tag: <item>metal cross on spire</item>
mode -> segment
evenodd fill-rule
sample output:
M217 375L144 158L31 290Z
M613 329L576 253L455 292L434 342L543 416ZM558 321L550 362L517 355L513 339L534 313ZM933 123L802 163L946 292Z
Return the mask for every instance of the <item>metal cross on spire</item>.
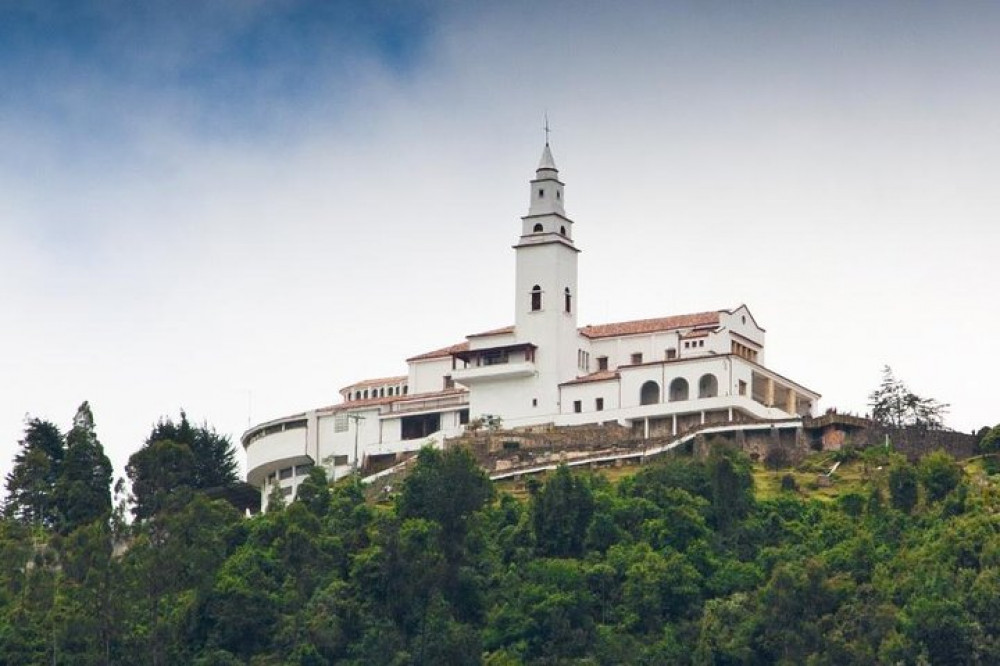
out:
M548 146L549 144L549 136L551 131L550 128L547 114L546 110L544 117L544 125L543 129L545 133L545 145Z

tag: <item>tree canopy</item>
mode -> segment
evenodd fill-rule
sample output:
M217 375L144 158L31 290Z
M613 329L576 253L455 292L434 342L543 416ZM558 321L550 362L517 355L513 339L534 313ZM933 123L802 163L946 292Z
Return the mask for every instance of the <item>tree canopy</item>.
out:
M238 482L238 467L235 450L229 438L221 435L208 425L193 426L182 409L178 423L169 418L161 419L154 427L141 448L129 458L126 471L132 485L133 515L138 519L146 519L166 507L173 499L183 500L187 492L228 487Z
M949 405L932 398L921 397L914 393L900 380L896 378L891 368L887 364L883 369L882 383L868 396L873 420L880 423L897 428L910 426L934 429L941 429L944 424L944 417L947 413Z
M356 475L332 484L315 467L294 500L251 519L200 492L171 497L149 518L122 529L101 517L66 530L61 522L49 527L16 510L0 519L0 664L347 664L681 664L1000 664L1000 476L971 476L939 451L914 464L884 450L866 472L866 487L824 502L794 488L768 496L754 490L754 468L745 454L718 443L702 457L675 454L628 472L619 480L562 467L529 485L494 488L466 449L424 450L396 495L371 498ZM167 438L143 445L165 474L148 492L152 498L192 464L188 449ZM92 422L83 413L74 425L73 447L94 441ZM52 436L52 428L29 422L22 444Z
M96 434L93 415L88 402L83 402L76 412L71 429L64 437L53 423L36 418L28 420L20 448L14 459L14 466L6 479L6 495L3 514L20 522L69 532L78 527L111 515L111 484L113 469Z

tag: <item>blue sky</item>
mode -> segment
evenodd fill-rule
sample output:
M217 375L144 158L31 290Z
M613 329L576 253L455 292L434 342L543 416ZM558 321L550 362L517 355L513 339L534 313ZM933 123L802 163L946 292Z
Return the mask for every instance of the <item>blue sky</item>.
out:
M748 305L768 332L768 365L824 394L824 405L861 411L886 362L917 391L953 404L950 425L965 430L1000 421L990 390L1000 366L991 346L1000 320L990 269L998 240L996 173L1000 172L1000 92L992 65L1000 60L1000 7L993 3L745 2L578 3L312 2L0 2L0 302L0 472L5 472L27 412L66 424L82 399L92 401L100 435L119 469L159 417L183 409L236 437L248 423L338 401L337 389L363 377L403 374L403 358L512 320L513 243L542 141L541 120L547 110L554 128L552 141L581 248L581 324Z

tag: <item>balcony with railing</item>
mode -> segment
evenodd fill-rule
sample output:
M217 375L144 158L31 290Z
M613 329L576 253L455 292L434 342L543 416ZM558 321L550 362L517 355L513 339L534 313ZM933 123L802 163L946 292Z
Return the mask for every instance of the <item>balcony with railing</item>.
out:
M534 357L536 346L528 342L519 344L456 352L453 356L456 360L464 363L464 367L456 367L452 372L451 376L454 382L468 385L473 383L520 377L529 377L535 373Z

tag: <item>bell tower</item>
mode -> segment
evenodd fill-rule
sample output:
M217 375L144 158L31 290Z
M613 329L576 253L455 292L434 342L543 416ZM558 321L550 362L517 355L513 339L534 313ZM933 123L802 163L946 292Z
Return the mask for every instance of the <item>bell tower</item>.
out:
M515 306L516 335L519 341L536 345L535 364L537 372L533 387L539 415L559 413L559 384L581 374L577 366L577 351L580 343L577 328L577 310L579 299L577 287L577 256L579 252L573 241L573 221L565 214L564 189L550 147L546 141L535 176L530 182L529 213L522 218L522 235L514 247L516 255Z

